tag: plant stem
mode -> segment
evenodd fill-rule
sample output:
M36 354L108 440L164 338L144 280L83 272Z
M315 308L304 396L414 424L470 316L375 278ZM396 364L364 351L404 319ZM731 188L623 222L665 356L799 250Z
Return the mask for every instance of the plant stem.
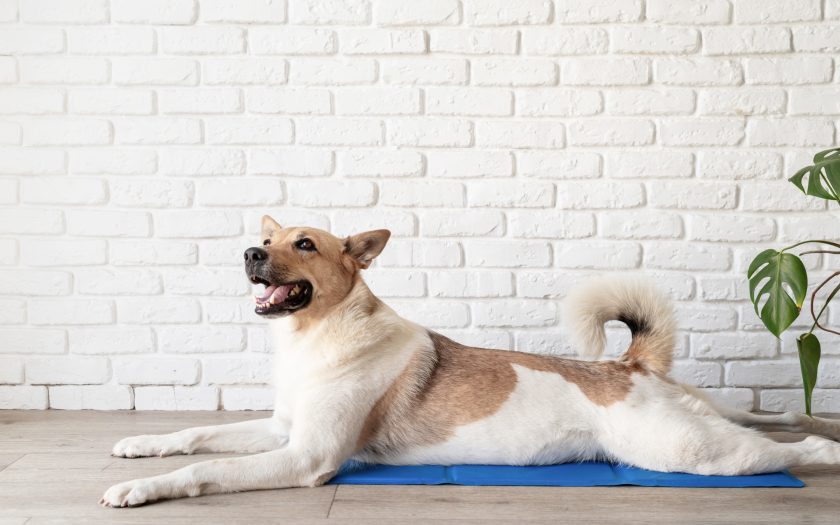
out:
M811 296L811 314L814 321L808 333L811 334L816 327L828 332L840 335L840 332L839 332L826 328L819 324L819 319L822 315L835 295L840 291L840 285L832 291L827 298L825 303L820 310L818 314L815 315L814 308L817 293L827 284L840 274L839 270L823 281L820 285L816 287Z
M840 249L840 244L829 241L821 240L806 240L787 247L781 250L781 253L787 251L804 244L811 243L815 243L826 244L834 247Z

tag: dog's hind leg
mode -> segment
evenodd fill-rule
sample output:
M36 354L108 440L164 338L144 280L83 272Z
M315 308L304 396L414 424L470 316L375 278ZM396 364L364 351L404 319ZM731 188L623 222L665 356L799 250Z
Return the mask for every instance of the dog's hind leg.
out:
M686 472L705 475L743 475L776 471L793 466L809 464L840 464L840 444L820 437L810 436L803 441L794 443L778 443L753 430L738 425L715 413L702 415L657 403L648 407L634 407L626 412L615 427L601 437L601 443L606 453L621 462L648 469L673 472Z
M288 426L273 417L221 425L190 428L169 434L136 436L123 439L113 447L112 455L127 458L154 456L164 456L180 454L191 454L197 452L219 452L244 453L263 452L279 448L287 442Z
M765 431L799 432L820 435L836 441L840 441L840 420L817 417L811 417L801 413L793 412L766 414L756 414L723 405L711 400L703 392L696 388L683 385L690 394L703 400L722 416L728 420L741 425Z

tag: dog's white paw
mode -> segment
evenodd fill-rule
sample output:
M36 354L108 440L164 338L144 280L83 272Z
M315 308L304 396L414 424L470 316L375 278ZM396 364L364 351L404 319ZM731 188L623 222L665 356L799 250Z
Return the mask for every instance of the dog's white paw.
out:
M138 506L158 498L154 494L152 483L144 479L137 479L114 485L108 489L100 500L100 505L104 507L114 507L116 508Z
M143 457L158 456L162 457L177 454L187 453L186 449L180 441L170 436L164 435L142 435L122 439L112 448L112 455L118 457L132 458Z

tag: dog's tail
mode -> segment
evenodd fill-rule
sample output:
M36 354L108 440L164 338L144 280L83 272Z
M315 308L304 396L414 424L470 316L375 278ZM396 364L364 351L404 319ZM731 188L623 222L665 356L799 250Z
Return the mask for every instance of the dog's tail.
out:
M620 360L636 362L655 372L665 374L671 367L676 325L670 301L648 281L611 276L596 279L573 290L565 300L564 309L564 319L574 341L582 353L595 357L602 355L606 340L604 325L606 321L615 320L623 322L630 328L632 335L631 344Z

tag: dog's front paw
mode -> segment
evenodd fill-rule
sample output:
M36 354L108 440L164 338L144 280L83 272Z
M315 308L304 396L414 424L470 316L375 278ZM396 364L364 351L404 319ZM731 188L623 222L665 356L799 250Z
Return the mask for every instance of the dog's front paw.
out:
M146 435L141 435L122 439L112 448L112 455L118 457L131 458L157 456L163 457L175 454L187 453L186 449L177 440L170 436Z
M138 506L156 499L151 482L144 479L138 479L117 484L108 489L100 500L100 505L104 507L113 507L117 508Z

